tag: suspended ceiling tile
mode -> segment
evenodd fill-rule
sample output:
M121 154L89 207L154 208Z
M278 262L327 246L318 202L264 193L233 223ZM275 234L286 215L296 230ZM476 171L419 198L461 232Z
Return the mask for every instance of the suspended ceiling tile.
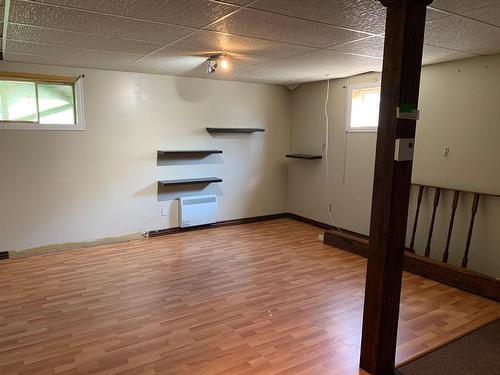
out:
M66 6L99 12L131 17L160 22L193 27L202 27L239 8L234 6L206 0L117 0L114 1L104 0L34 0L41 3Z
M372 37L358 41L348 43L337 46L331 48L332 50L350 53L368 56L382 58L383 56L384 42L384 38L376 36Z
M481 21L489 23L500 27L500 2L498 5L489 7L482 8L466 12L464 12L464 15L475 19Z
M271 58L277 58L305 52L312 48L283 43L276 42L253 38L232 35L210 31L200 31L195 34L184 39L175 44L175 45L192 47L209 51L220 52L230 52L234 54L246 54Z
M385 19L385 9L380 2L371 0L309 0L305 2L302 0L258 0L250 6L260 9L300 18L327 23L332 25L341 26L374 33L380 33L384 31Z
M305 75L293 72L282 70L275 70L254 67L241 71L234 75L235 79L241 81L272 84L278 84L299 83L308 81L312 81L320 79L325 79L313 74Z
M349 53L356 54L378 58L383 58L384 48L384 38L376 36L375 37L371 37L364 40L344 44L333 48L334 50ZM447 49L428 45L424 45L423 52L424 60L427 58L436 57L440 55L454 55L454 51ZM467 54L466 54L468 56L472 56Z
M333 25L340 26L366 32L379 34L384 32L385 24L386 9L379 1L369 0L310 0L306 1L300 0L257 0L257 2L251 4L250 7L304 19L321 22ZM434 19L445 15L438 12L429 10L428 15L428 19Z
M75 32L63 31L32 26L13 24L9 26L8 39L29 42L72 47L127 53L143 55L154 51L162 47L163 44L121 39Z
M193 31L193 29L181 26L173 26L135 20L58 7L54 7L36 3L31 3L15 0L11 3L10 22L52 28L56 28L61 30L76 31L85 33L102 35L165 43L169 43L184 35Z
M425 43L439 47L451 49L462 52L482 54L488 55L500 52L500 28L499 28L459 16L450 16L427 23L426 28Z
M363 57L346 54L340 52L325 50L316 50L316 51L299 55L274 60L262 63L255 67L258 68L277 70L282 70L301 73L302 75L309 76L311 75L318 76L322 75L324 77L328 76L331 78L357 74L369 71L380 71L382 66L382 60L373 58Z
M275 41L313 47L326 47L362 38L365 34L350 31L323 24L298 19L276 14L269 13L257 10L245 8L234 15L212 26L211 29L222 32L245 36L260 38Z
M38 44L13 41L8 40L7 47L6 60L11 61L20 61L41 64L76 66L105 69L119 69L140 57L139 55L115 53L106 51L88 50Z
M119 70L122 65L118 63L114 63L110 60L103 62L97 66L91 61L90 61L84 57L83 59L71 57L67 58L62 58L51 56L40 56L20 54L11 52L7 52L5 59L11 62L17 62L33 64L37 64L63 66L69 66L87 68L92 68L110 70Z
M431 7L451 12L455 12L459 13L474 9L480 8L493 5L498 4L498 0L434 0L431 5Z

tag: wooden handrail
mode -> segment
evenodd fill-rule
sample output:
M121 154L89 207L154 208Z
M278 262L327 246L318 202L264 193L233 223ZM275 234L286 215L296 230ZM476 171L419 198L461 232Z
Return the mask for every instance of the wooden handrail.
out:
M423 186L427 188L439 188L443 190L447 190L458 191L461 193L479 194L483 196L488 196L493 197L500 198L500 194L496 194L483 192L479 192L468 190L458 189L454 187L450 187L434 185L429 185L416 183L412 183L412 186Z
M413 225L413 231L411 236L410 245L408 249L410 252L414 253L415 240L422 199L426 190L431 189L435 189L432 213L424 256L428 258L431 252L431 246L434 228L436 218L442 190L449 190L454 192L452 206L445 247L442 258L442 263L447 263L450 255L450 249L456 213L459 202L460 195L473 194L474 198L472 206L469 227L465 249L461 264L461 268L467 268L474 227L474 224L481 196L495 197L500 198L500 195L462 190L439 186L418 184L411 184L419 188L414 222Z

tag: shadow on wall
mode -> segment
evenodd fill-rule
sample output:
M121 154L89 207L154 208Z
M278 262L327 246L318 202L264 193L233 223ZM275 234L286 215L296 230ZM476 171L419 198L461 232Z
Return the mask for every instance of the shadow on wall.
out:
M187 79L184 77L176 77L175 82L175 86L177 93L179 97L186 101L191 102L198 102L202 101L211 95L212 89L212 82L207 79Z
M159 183L157 185L158 188L157 193L157 201L162 202L175 200L182 196L215 194L217 197L223 196L223 191L219 183L205 184L188 185L166 186Z

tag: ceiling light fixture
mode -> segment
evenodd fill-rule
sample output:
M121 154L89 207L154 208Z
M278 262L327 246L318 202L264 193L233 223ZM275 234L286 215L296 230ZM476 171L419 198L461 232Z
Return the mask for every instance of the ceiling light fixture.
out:
M224 53L219 53L209 57L207 61L207 74L211 75L215 74L217 68L220 66L222 70L227 71L231 68L229 62Z
M229 70L230 67L229 62L225 57L221 57L220 61L220 65L222 69L226 71Z

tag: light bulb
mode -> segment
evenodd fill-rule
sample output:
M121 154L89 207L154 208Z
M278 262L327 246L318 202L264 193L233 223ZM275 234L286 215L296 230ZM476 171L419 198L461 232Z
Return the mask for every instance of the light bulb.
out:
M220 61L220 67L224 70L229 70L230 66L228 60L224 58L223 57Z

